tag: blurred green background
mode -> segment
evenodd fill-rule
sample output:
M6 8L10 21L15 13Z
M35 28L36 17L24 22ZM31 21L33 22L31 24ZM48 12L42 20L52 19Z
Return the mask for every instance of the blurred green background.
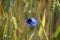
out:
M60 40L60 0L0 0L0 40ZM37 25L33 27L32 26L28 26L25 24L25 20L29 17L33 17L37 19L38 20L38 24Z

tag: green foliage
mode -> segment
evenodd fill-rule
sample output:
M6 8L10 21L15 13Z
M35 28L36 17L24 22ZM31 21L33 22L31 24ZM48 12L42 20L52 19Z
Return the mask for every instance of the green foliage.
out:
M54 34L54 38L57 38L60 32L60 25L58 25Z
M5 12L8 12L9 10L11 0L2 0L2 4Z

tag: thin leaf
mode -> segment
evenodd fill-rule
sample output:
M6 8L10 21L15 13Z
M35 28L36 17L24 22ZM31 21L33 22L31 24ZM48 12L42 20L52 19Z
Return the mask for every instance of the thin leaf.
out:
M41 24L40 26L39 33L40 38L41 37L43 30L42 26L44 27L45 25L45 13L44 13L42 21L42 25Z
M55 33L54 32L54 37L57 38L60 32L60 24L59 27L58 25Z

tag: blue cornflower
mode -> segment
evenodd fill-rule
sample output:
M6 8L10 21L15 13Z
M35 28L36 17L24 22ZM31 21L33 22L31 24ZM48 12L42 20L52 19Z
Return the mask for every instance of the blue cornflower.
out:
M38 23L36 18L30 17L29 19L28 17L25 21L25 23L29 26L36 26L37 24Z

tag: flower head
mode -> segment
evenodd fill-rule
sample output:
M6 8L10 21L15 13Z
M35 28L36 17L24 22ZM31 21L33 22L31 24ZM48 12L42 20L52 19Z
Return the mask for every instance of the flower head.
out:
M38 23L36 18L30 17L29 19L28 17L25 21L25 23L29 26L36 26L37 24Z

